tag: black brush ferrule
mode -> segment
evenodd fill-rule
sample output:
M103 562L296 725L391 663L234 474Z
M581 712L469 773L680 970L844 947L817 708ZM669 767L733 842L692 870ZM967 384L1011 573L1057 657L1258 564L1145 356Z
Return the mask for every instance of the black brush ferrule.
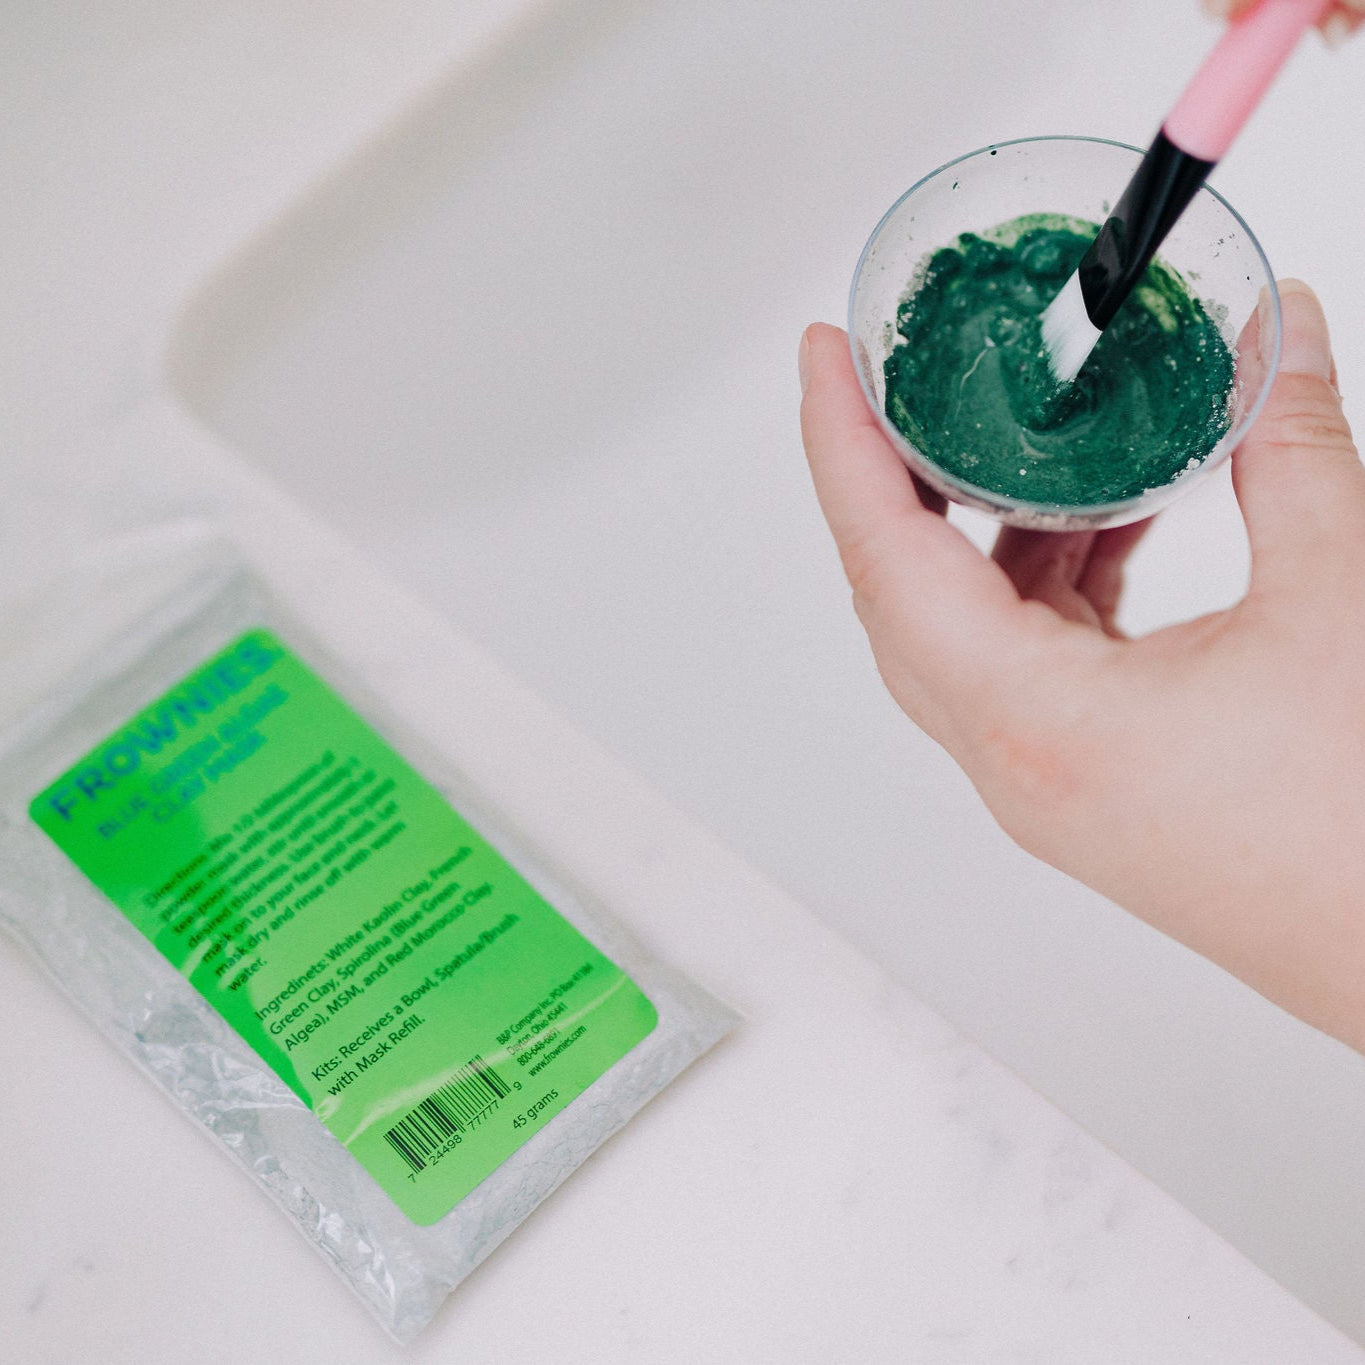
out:
M1081 290L1091 322L1099 330L1105 329L1142 275L1167 233L1199 190L1215 163L1197 158L1175 147L1162 129L1152 143L1119 200L1078 267Z

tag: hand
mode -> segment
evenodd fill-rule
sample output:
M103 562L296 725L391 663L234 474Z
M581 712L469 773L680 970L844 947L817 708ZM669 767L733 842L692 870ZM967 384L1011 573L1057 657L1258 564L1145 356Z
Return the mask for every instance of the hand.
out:
M988 559L941 515L942 502L920 490L867 408L841 330L815 324L802 340L803 434L818 497L833 533L882 677L899 705L962 766L1003 828L1026 849L1202 953L1300 1017L1365 1052L1365 476L1341 408L1325 319L1306 284L1281 284L1285 336L1279 373L1260 419L1233 457L1233 479L1253 552L1250 591L1236 607L1130 641L1114 625L1126 557L1142 532L1133 526L1094 533L1001 532ZM1258 384L1260 324L1253 316L1239 342L1239 363L1249 385Z
M1318 26L1331 47L1336 46L1365 21L1365 0L1335 0ZM1202 0L1203 7L1212 17L1229 20L1239 16L1255 4L1258 0Z

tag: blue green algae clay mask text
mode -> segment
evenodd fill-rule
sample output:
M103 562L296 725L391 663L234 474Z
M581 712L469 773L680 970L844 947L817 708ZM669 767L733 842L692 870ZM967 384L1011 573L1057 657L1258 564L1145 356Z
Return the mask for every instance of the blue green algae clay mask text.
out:
M923 259L897 311L895 344L884 362L886 416L923 457L959 481L993 494L1040 504L1075 508L1117 502L1169 484L1203 462L1231 428L1235 361L1217 323L1180 274L1157 258L1106 330L1074 384L1060 389L1051 376L1040 332L1041 314L1076 267L1099 227L1090 221L1060 215L1030 214L979 232L965 233Z

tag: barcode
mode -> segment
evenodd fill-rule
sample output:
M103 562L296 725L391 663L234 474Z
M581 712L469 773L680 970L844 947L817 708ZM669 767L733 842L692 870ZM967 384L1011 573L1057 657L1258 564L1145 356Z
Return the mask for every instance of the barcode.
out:
M383 1135L414 1174L426 1168L428 1157L451 1138L461 1134L485 1112L510 1092L509 1085L479 1056L475 1056L452 1080L442 1085Z

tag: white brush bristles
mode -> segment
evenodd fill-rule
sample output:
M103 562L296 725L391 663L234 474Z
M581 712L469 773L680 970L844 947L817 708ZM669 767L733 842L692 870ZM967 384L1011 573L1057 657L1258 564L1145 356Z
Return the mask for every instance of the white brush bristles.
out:
M1073 382L1101 335L1088 316L1078 273L1073 273L1060 292L1047 307L1042 316L1042 336L1051 369L1059 383L1066 384Z

